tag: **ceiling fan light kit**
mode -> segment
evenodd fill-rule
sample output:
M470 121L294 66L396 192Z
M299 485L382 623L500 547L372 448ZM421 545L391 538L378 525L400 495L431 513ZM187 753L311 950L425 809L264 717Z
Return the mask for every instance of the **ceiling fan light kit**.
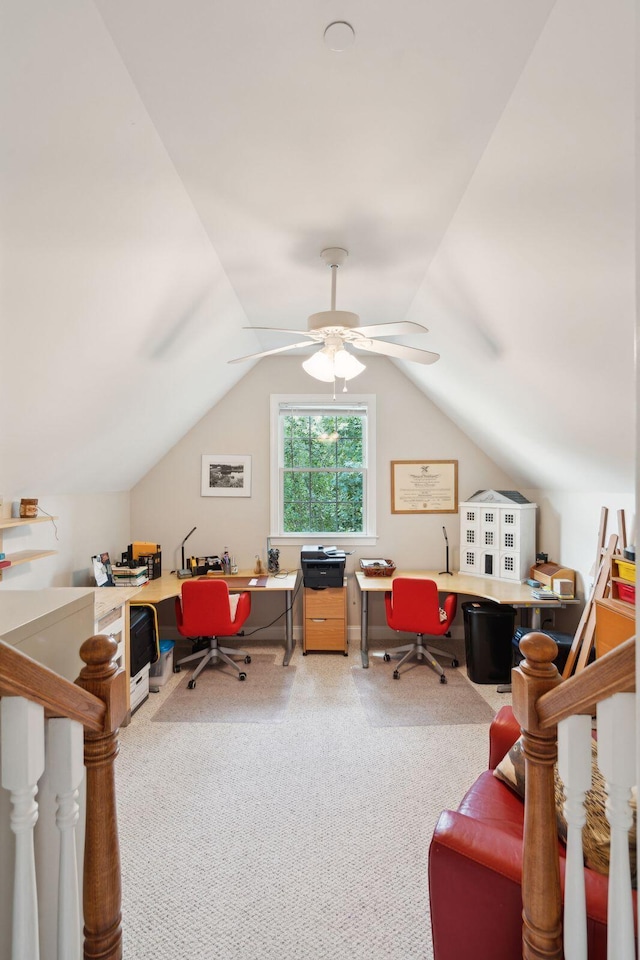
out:
M314 354L302 363L303 369L313 377L324 382L333 382L337 379L351 380L366 369L365 365L343 347L328 343L324 348Z
M409 361L429 364L439 360L439 354L374 338L428 333L427 327L411 321L392 322L368 326L360 326L360 318L355 312L336 310L336 276L338 267L345 263L349 251L338 247L330 247L321 251L321 257L332 272L330 310L314 313L308 319L308 333L282 328L248 328L253 329L263 329L294 336L303 335L307 340L228 361L233 363L260 358L308 346L309 341L323 344L322 348L302 363L303 369L314 378L326 382L333 382L337 379L351 380L365 369L365 365L346 349L347 344L356 349Z

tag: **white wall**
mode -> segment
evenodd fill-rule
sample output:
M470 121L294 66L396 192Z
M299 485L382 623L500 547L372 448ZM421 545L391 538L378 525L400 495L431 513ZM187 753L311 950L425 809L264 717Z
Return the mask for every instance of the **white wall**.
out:
M105 551L109 552L112 558L119 559L120 552L126 549L130 539L129 512L129 493L48 496L37 489L23 492L23 496L38 497L41 509L56 517L56 521L3 531L4 552L8 554L24 550L57 550L57 555L4 570L0 589L36 589L54 586L85 586L94 584L91 566L91 555ZM4 496L4 515L11 515L11 499L20 500L20 496L11 498Z
M195 524L198 528L186 544L187 556L222 552L227 546L242 569L252 567L256 553L266 560L266 540L269 533L269 398L271 393L318 393L325 389L329 398L332 387L319 384L302 371L300 358L290 357L261 360L131 491L132 537L161 543L164 571L180 566L179 543ZM390 461L405 459L457 459L459 466L459 497L463 499L482 487L514 488L511 479L421 393L390 360L375 357L367 360L367 370L349 385L352 392L377 395L377 512L378 544L374 547L357 547L347 561L347 572L353 571L361 557L387 556L407 568L443 568L445 559L442 526L446 526L450 544L452 570L458 566L458 514L392 515L390 511ZM199 496L201 455L216 453L250 454L252 458L252 494L250 498L225 499ZM250 625L273 619L280 611L276 600L271 607L265 603L255 604ZM300 546L280 548L281 567L299 568ZM349 600L350 624L358 625L359 599L351 583ZM372 625L382 618L382 611L374 604ZM271 633L280 636L282 624Z
M606 542L611 534L619 534L618 512L623 510L626 529L627 544L635 543L636 523L636 511L634 491L621 489L618 493L610 491L589 493L540 490L523 490L524 494L539 505L537 532L538 550L547 553L551 561L576 570L576 583L577 595L583 598L589 596L597 567L597 548L602 508L607 507ZM568 607L553 616L556 628L573 633L580 616L581 607Z

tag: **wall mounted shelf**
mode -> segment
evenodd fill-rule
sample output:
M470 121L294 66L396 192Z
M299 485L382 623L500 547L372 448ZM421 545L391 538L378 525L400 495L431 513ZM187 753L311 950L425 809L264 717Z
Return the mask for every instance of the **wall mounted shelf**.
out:
M5 560L9 562L9 565L5 567L0 566L0 582L4 571L16 566L49 556L55 555L58 552L54 550L23 550L5 554ZM0 553L4 551L3 542L3 536L2 531L18 528L40 523L50 522L58 518L48 517L22 518L0 518Z

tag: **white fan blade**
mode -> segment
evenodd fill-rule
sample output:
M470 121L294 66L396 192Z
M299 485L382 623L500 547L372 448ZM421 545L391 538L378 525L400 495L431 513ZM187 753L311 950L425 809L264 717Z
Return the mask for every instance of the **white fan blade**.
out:
M301 335L311 337L309 338L314 338L314 334L308 333L307 332L288 328L279 328L256 326L244 327L241 329L250 330L259 330L271 332L285 333L293 336L297 336Z
M308 340L274 349L240 357L227 361L230 363L237 363L249 360L256 359L292 350L303 347L307 347L310 345Z
M367 337L372 336L381 337L406 335L422 333L427 333L429 329L422 325L414 322L406 321L400 321L376 325L364 326L355 328L355 333L360 333Z
M356 340L349 344L359 350L387 355L398 359L416 362L424 364L430 364L435 362L440 359L440 355L434 352L426 351L403 345L390 343L383 341L367 340L366 345L360 343Z

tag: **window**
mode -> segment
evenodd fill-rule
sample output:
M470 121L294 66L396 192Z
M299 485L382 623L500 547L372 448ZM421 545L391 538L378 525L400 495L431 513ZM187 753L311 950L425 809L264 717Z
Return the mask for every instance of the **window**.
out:
M371 397L353 397L348 401L330 402L327 398L273 396L272 401L272 509L271 536L304 541L315 537L343 542L347 540L363 542L375 537L375 470L375 399Z

